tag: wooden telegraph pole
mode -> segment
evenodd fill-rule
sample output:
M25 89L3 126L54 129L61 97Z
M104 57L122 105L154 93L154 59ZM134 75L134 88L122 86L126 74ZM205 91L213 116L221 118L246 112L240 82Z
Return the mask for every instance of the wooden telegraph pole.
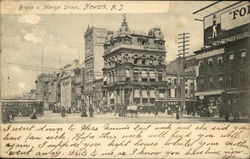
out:
M181 113L183 113L183 109L184 110L186 109L185 100L185 83L186 77L185 73L186 61L186 55L188 55L189 45L190 40L189 33L181 33L183 34L178 34L178 51L179 69L180 70L178 74L182 82L180 82L180 90L181 108Z

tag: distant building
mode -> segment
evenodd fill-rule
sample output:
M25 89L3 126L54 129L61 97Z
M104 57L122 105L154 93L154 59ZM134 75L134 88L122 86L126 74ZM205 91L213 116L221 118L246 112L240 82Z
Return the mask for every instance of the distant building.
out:
M84 59L85 67L85 80L84 95L85 101L88 106L92 104L93 104L93 82L96 80L103 78L102 71L104 64L103 60L104 50L103 46L107 35L107 30L102 28L92 27L88 27L84 35L85 41L85 61Z
M191 104L186 104L186 108L183 108L183 110L190 114L194 112L195 92L197 88L196 83L196 76L197 70L196 57L193 55L185 57L185 63L184 65L184 60L182 59L177 58L177 59L170 62L167 66L167 75L171 97L171 98L175 98L182 99L182 95L184 97L185 94L185 100ZM182 87L184 80L183 82L184 70L185 72L185 85L181 90L181 85Z
M44 107L45 109L49 109L49 85L50 81L53 81L56 77L56 75L55 74L43 73L39 75L37 80L35 81L36 85L36 99L41 100L45 101L44 102Z
M78 60L74 60L74 62L75 63L66 65L62 68L62 72L60 75L60 79L61 97L61 107L64 107L73 111L78 111L81 106L82 84L81 67L79 62Z
M102 90L103 83L103 79L96 79L98 80L94 80L93 85L93 106L95 111L98 112L102 111L103 101L103 88Z
M249 107L250 103L249 98L250 86L249 82L250 72L250 58L249 54L250 40L250 32L249 30L250 26L249 1L232 2L220 9L216 2L215 6L208 7L201 9L195 13L201 12L206 13L210 12L211 7L219 9L204 17L204 47L196 51L197 64L199 65L199 76L197 80L197 89L196 96L204 102L203 107L211 110L212 114L218 114L221 116L226 116L230 115L237 116L241 114L249 115L250 111Z
M104 66L103 70L104 78L103 80L104 84L103 90L104 94L103 102L105 103L104 106L114 110L124 109L128 106L135 105L144 109L151 110L155 105L155 99L168 96L167 83L165 80L166 67L165 62L166 53L164 36L159 28L152 28L147 34L134 32L130 31L125 16L118 32L109 32L104 47Z
M48 103L49 101L49 107L50 109L54 109L55 104L59 104L60 102L60 84L59 77L60 73L58 72L59 73L54 73L55 75L49 82L48 86L49 92Z

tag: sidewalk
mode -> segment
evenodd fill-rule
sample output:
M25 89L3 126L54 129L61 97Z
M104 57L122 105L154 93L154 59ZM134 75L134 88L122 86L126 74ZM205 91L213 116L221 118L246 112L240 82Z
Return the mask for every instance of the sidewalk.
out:
M31 123L29 124L36 123L41 123L39 124L48 123L62 123L60 124L67 123L97 123L95 124L102 123L156 123L154 124L161 123L192 123L213 122L224 122L226 121L222 118L201 117L185 116L180 116L180 119L177 120L175 115L169 115L161 113L159 115L155 116L155 114L151 113L152 114L145 113L147 114L139 114L136 116L129 117L131 116L127 115L127 117L119 117L118 115L114 116L114 113L98 114L94 114L94 118L86 117L82 117L81 118L80 113L72 114L67 114L63 119L60 113L54 113L47 111L42 116L38 115L38 119L33 119L33 120L29 117L16 117L14 122L11 123ZM243 121L239 121L239 123L248 121Z

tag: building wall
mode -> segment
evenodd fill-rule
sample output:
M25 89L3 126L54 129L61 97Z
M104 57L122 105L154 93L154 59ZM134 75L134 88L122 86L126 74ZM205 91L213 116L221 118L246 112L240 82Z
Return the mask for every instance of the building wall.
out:
M224 47L220 47L222 48L216 48L207 52L205 52L201 55L197 55L197 64L199 67L199 76L197 79L198 87L197 92L206 92L217 91L221 91L224 89L225 89L225 60L226 62L225 55L225 51Z
M106 29L93 27L92 28L88 28L84 35L85 41L85 62L84 60L85 66L85 84L84 91L85 101L87 105L89 105L93 103L93 83L95 79L101 79L102 77L103 59L102 57L104 53L103 46L106 36L107 32Z
M164 75L166 74L165 65L165 43L164 38L162 34L158 28L154 28L147 34L135 34L134 32L130 32L127 26L126 21L124 21L121 26L120 31L114 33L110 40L107 36L107 40L104 46L104 67L103 71L104 75L104 96L107 107L115 107L115 109L119 109L123 106L134 105L146 107L150 106L154 106L154 101L161 96L168 96L166 79Z
M71 78L69 77L67 78L61 79L60 84L61 82L61 107L63 107L67 108L71 107L71 103L72 97L71 95L72 93Z
M37 92L36 97L38 100L42 100L44 101L45 109L49 109L49 82L53 80L54 80L55 76L54 74L47 74L43 73L39 75L37 80L36 81L36 88Z

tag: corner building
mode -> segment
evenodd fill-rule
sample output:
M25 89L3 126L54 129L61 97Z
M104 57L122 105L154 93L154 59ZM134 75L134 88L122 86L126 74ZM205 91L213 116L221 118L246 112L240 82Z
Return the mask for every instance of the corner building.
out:
M155 100L160 97L166 97L168 92L167 89L167 83L165 80L166 69L165 62L166 53L165 48L165 40L160 28L153 28L147 34L131 32L126 21L126 17L125 16L118 32L109 32L104 45L104 65L103 72L104 76L103 83L104 81L103 92L103 104L107 107L113 109L125 108L128 106L135 105L145 110L152 109L155 104Z

